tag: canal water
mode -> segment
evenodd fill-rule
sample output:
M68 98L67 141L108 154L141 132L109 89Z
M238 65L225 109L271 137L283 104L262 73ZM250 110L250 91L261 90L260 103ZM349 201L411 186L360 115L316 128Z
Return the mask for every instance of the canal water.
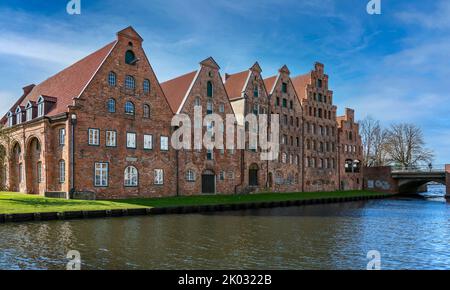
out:
M202 214L123 218L0 225L0 269L65 269L69 260L65 257L70 250L77 250L81 256L81 269L285 269L366 269L368 262L367 253L374 250L380 252L382 269L450 269L450 204L442 198L443 187L433 186L427 194L427 199L401 198L329 205L252 210L214 214Z

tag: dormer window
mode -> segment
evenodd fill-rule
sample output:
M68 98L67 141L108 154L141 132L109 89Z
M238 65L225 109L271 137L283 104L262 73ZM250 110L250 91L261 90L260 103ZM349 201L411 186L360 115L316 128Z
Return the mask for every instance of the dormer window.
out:
M8 123L8 127L12 127L14 124L14 117L12 112L9 112L7 116Z
M128 50L125 55L125 60L126 64L133 65L136 63L136 60L134 52L130 50Z
M33 106L31 102L28 102L28 103L26 107L26 120L27 122L32 120L33 118Z
M44 109L45 101L43 97L41 96L38 100L38 117L43 117L45 113Z
M22 110L19 106L16 110L16 124L21 124L22 122Z

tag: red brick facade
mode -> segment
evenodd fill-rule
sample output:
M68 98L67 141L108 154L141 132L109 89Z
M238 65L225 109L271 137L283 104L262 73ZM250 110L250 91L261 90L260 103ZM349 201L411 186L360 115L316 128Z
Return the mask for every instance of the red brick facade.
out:
M337 148L338 144L336 116L337 107L333 105L333 93L328 86L328 76L324 72L324 66L316 62L314 70L307 74L294 78L293 81L303 107L304 153L303 163L304 165L304 191L333 191L338 189L338 154Z
M142 39L134 29L130 27L119 32L115 41L38 85L24 88L24 94L2 120L5 136L0 143L0 179L2 188L32 194L40 194L56 192L89 193L100 199L135 197L155 197L209 193L227 194L270 191L275 192L330 191L339 189L339 175L349 189L358 188L357 175L346 175L341 160L361 160L359 155L351 156L342 150L343 146L360 146L358 127L354 122L353 112L348 111L345 119L337 119L332 93L328 88L328 77L320 63L309 74L291 79L287 66L282 67L276 75L264 80L261 75L261 68L257 62L248 70L222 78L217 63L211 58L201 61L199 70L160 84L142 47ZM263 161L260 157L261 149L234 150L215 148L212 153L205 150L175 150L170 143L175 129L171 123L174 114L185 114L194 120L194 106L201 106L203 115L218 114L224 121L227 115L236 116L238 125L245 127L242 117L250 113L261 114L278 114L280 119L280 153L276 161ZM351 131L353 137L351 141L344 138ZM338 133L342 144L338 143Z
M339 170L340 190L363 190L363 171L362 162L363 158L361 137L359 134L359 124L355 122L355 117L354 110L347 108L344 116L336 118L338 122L339 152Z

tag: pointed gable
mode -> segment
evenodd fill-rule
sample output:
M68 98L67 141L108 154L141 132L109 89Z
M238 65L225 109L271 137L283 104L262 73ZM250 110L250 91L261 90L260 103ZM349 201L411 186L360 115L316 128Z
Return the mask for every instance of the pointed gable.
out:
M132 26L130 26L118 32L117 35L119 39L122 37L130 39L133 39L140 42L143 42L143 39L136 31Z
M182 104L184 99L188 93L194 81L198 71L193 71L193 72L186 74L168 81L161 83L162 89L171 108L174 113L178 112Z
M200 62L200 65L203 66L204 66L219 70L220 68L220 67L217 63L212 57L208 57L208 58Z

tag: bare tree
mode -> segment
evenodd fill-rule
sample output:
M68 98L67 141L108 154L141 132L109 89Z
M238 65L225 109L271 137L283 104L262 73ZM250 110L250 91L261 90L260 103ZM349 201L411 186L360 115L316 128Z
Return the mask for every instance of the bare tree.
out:
M387 133L386 142L386 152L391 163L404 167L413 167L424 163L428 163L432 161L434 155L432 151L426 148L422 130L414 124L402 123L400 124L395 124L391 126Z
M362 139L364 154L364 166L368 167L379 166L383 166L387 165L386 150L385 145L387 134L386 130L382 128L379 121L375 119L368 115L364 120L360 121L360 131Z

